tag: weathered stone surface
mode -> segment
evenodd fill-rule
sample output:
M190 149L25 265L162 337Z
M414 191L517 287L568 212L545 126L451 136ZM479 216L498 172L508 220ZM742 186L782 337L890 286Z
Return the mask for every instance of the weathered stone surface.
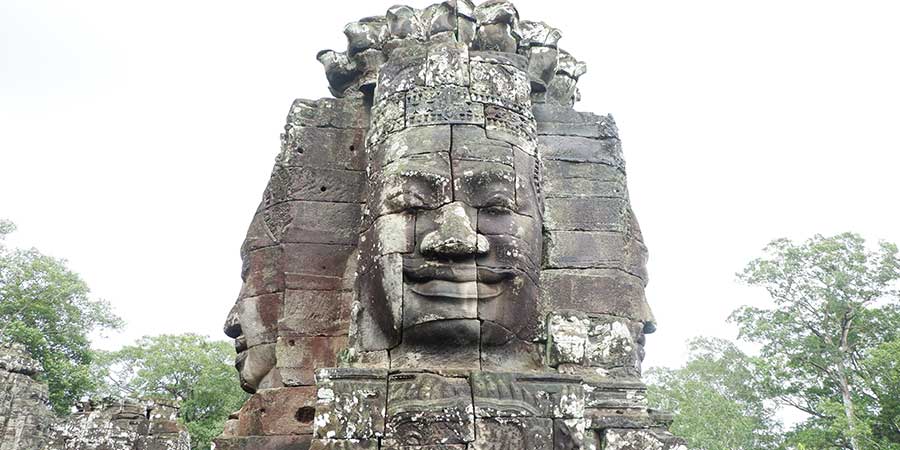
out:
M614 198L546 198L545 203L545 228L549 230L625 232L627 228L627 217L628 205L626 200Z
M586 423L584 419L554 419L553 424L553 446L554 450L597 450L599 440L595 431L586 429Z
M564 363L583 364L586 360L588 333L590 326L590 321L585 314L577 311L567 311L565 312L557 312L549 314L547 318L547 348L548 364L554 367Z
M285 279L285 288L301 290L333 290L342 288L345 270L353 253L354 247L350 245L318 244L303 243L282 244L284 255L283 275Z
M319 369L316 374L318 400L314 425L314 435L320 439L361 439L365 440L383 436L385 427L385 412L387 405L387 370L343 369Z
M260 390L249 398L239 413L239 418L237 434L247 436L297 435L304 434L312 434L316 402L316 389L313 385L305 387L290 387Z
M333 336L348 335L349 321L352 293L339 291L325 290L287 290L284 295L284 307L283 314L277 322L279 333L312 336Z
M631 380L624 380L594 379L586 377L584 383L586 398L586 408L645 408L647 405L646 392L646 386L642 382Z
M54 418L49 406L49 396L46 384L37 381L35 377L43 371L40 363L29 355L23 346L16 345L11 346L0 346L0 450L20 450L40 449L47 441Z
M666 432L662 432L650 430L618 429L605 430L603 437L603 449L608 450L687 450L684 440L676 437Z
M379 448L377 439L313 439L309 450L378 450Z
M551 450L553 446L553 419L529 417L491 417L489 418L479 418L476 423L477 439L471 446L473 450Z
M557 270L541 271L541 289L545 300L554 310L565 309L577 310L588 313L607 314L632 319L646 323L655 323L644 295L643 281L637 277L618 270L608 269L597 269L575 270L567 269Z
M330 98L323 98L315 100L298 99L294 101L289 112L287 121L290 126L298 126L345 129L352 128L368 128L368 119L362 98L344 98L340 99Z
M560 374L534 374L475 372L471 376L475 406L475 415L480 418L489 417L520 417L525 416L553 418L580 418L584 411L584 391L579 377L568 376Z
M340 169L350 171L361 171L365 169L365 130L361 128L352 128L348 129L336 128L308 127L289 127L282 136L282 154L279 159L285 166L298 166L308 169Z
M311 337L300 335L281 334L276 344L276 350L277 366L280 372L284 384L288 386L307 386L315 384L315 369L319 367L337 367L337 353L346 346L348 341L346 336L321 336Z
M215 450L309 450L312 439L311 435L281 435L277 436L241 436L215 439Z
M140 402L133 400L116 400L103 403L86 402L80 405L79 410L54 426L51 439L45 450L113 450L124 449L169 450L190 450L190 438L185 428L176 422L175 409L168 406ZM28 447L17 447L17 450L26 450Z
M462 444L473 441L475 437L474 420L472 413L472 393L467 379L447 377L426 373L400 373L391 375L388 381L389 390L387 423L385 438L398 445Z

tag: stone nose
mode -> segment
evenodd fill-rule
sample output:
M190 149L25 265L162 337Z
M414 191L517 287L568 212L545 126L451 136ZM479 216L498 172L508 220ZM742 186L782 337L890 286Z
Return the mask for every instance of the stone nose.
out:
M236 339L243 334L242 327L240 321L240 307L241 303L239 300L231 309L226 319L223 329L226 335L231 338Z
M435 256L456 257L473 256L485 253L489 250L488 240L483 236L477 233L467 213L466 208L461 202L454 202L444 206L437 210L437 215L435 219L436 229L424 235L419 251L425 256Z

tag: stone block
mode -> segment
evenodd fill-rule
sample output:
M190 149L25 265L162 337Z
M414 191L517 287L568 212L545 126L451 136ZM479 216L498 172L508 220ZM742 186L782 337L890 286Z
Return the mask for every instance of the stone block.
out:
M240 298L253 297L285 290L285 278L283 260L283 251L280 246L263 248L251 251L244 257L242 275L244 281L240 294Z
M383 142L376 146L372 152L371 159L373 166L370 171L375 172L380 168L409 156L434 153L449 153L451 142L451 125L434 125L409 128L400 133L391 134Z
M626 236L619 232L563 231L549 231L544 240L545 249L543 253L545 257L544 268L625 268L625 258Z
M587 422L587 429L606 430L612 428L619 428L634 429L649 428L655 425L646 408L590 408L585 410L585 415L584 417Z
M640 322L612 316L598 316L590 318L590 322L585 350L587 365L592 367L611 368L619 367L630 370L639 376L640 366L643 356L643 327Z
M628 204L627 200L610 198L582 198L546 198L545 203L545 228L549 230L576 231L595 231L618 232L624 233L627 229L627 218Z
M350 128L365 128L369 125L365 111L367 110L362 97L333 98L327 97L316 100L297 99L292 104L287 121L289 125L298 126L345 129Z
M313 439L309 450L379 450L378 440L376 439Z
M278 329L281 334L289 334L311 336L327 336L348 335L349 321L352 293L339 291L305 290L287 290L284 294L284 312L278 323Z
M685 441L665 431L649 430L621 429L608 429L603 434L603 439L602 448L605 450L688 450Z
M467 450L467 444L443 444L415 446L398 445L388 440L383 440L382 443L381 450Z
M282 154L281 163L289 166L302 167L309 169L340 169L354 171L361 171L365 169L366 158L365 145L365 138L366 130L362 128L352 128L348 129L312 127L289 127L282 137Z
M625 176L620 170L606 164L587 162L578 162L543 159L544 166L543 177L544 194L546 198L583 197L599 197L628 199L628 193L625 181Z
M285 285L287 289L308 290L334 290L342 288L345 269L354 250L354 246L330 244L293 243L283 244L285 258L284 269Z
M482 126L471 125L452 125L452 143L451 156L452 160L466 160L499 163L513 166L513 148L509 143L488 139Z
M634 409L647 408L646 386L642 382L635 380L623 380L593 379L587 376L584 381L586 396L586 402L585 404L587 408L606 408L610 409L621 408L630 408Z
M599 116L596 122L557 122L537 120L537 134L541 136L568 136L598 139L618 139L618 130L614 121L610 115L605 116ZM552 96L556 95L549 92L552 87L548 89L548 96ZM561 82L565 78L560 78Z
M644 295L643 280L633 275L614 269L554 269L541 271L541 280L542 298L551 310L559 310L566 309L582 311L588 313L605 314L632 319L643 322L646 328L648 323L655 323Z
M480 418L493 417L517 417L580 418L584 411L584 393L580 377L557 374L536 374L475 372L470 375L475 403L475 415Z
M451 319L430 322L404 331L404 340L395 348L390 349L391 370L424 370L439 367L443 370L456 371L478 370L480 366L480 337L481 325L478 319Z
M304 387L289 387L260 390L249 398L239 412L237 435L244 436L303 435L312 434L316 402L316 389L313 385Z
M216 450L309 450L312 439L311 435L291 435L289 436L253 436L239 437L219 438L214 441Z
M606 165L619 170L623 175L625 171L625 165L622 153L621 142L617 139L594 139L575 136L541 136L537 139L541 149L542 158L546 161L557 161L579 163L589 163ZM568 167L569 170L576 170L582 174L587 170L585 167ZM602 175L602 172L597 175Z
M365 187L366 179L364 171L356 170L328 169L318 168L290 167L291 182L289 198L293 200L344 203L358 203L364 200L363 194Z
M466 378L455 378L426 373L401 373L389 375L388 383L388 412L385 438L398 445L462 444L473 441L475 436L471 389Z
M372 439L384 436L385 422L385 412L387 405L387 370L338 368L336 369L319 369L316 373L317 389L317 406L314 424L314 436L319 439Z
M547 319L547 363L552 367L556 367L562 364L584 364L586 360L586 347L588 339L588 333L590 322L584 313L577 311L561 311L548 314Z
M338 244L354 245L357 241L362 207L356 203L339 203L312 201L297 201L290 202L293 219L285 229L282 239L283 242L292 243Z
M471 446L472 450L553 450L553 419L529 417L492 417L476 419L477 438Z
M280 335L276 344L277 366L280 371L283 382L287 386L306 386L315 384L315 369L321 367L337 367L337 356L340 351L347 346L347 336L313 337L298 335Z

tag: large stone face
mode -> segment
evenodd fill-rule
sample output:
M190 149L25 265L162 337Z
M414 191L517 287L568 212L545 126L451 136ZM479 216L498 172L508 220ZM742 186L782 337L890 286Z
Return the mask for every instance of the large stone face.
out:
M657 325L645 297L647 249L630 202L621 142L613 118L573 110L585 65L557 46L562 33L544 23L522 20L510 1L449 0L420 9L395 5L383 16L363 19L346 26L347 50L319 52L334 99L296 100L291 107L276 164L242 247L242 288L224 328L235 339L242 387L256 394L232 421L218 444L220 448L453 450L496 449L590 449L679 443L647 409L640 373L646 335ZM307 422L313 399L315 420Z

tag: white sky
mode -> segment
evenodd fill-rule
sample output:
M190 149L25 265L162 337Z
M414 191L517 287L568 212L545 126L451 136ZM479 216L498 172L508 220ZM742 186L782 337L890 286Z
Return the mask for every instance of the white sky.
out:
M221 325L240 288L238 248L270 174L286 112L294 97L327 97L325 76L314 55L322 48L344 49L343 24L352 20L385 12L391 1L265 2L204 1L82 1L0 0L0 215L19 224L12 243L68 259L99 297L110 301L129 326L99 344L111 349L143 335L192 331L223 338ZM648 341L646 365L676 365L684 359L684 340L697 334L734 337L735 329L723 321L735 306L764 299L763 294L735 283L735 275L768 241L783 236L798 239L848 230L900 243L898 156L900 145L899 3L887 1L535 1L516 1L523 19L543 20L563 30L562 46L588 63L589 73L582 78L580 110L615 114L624 142L632 200L651 252L649 297L661 327Z

